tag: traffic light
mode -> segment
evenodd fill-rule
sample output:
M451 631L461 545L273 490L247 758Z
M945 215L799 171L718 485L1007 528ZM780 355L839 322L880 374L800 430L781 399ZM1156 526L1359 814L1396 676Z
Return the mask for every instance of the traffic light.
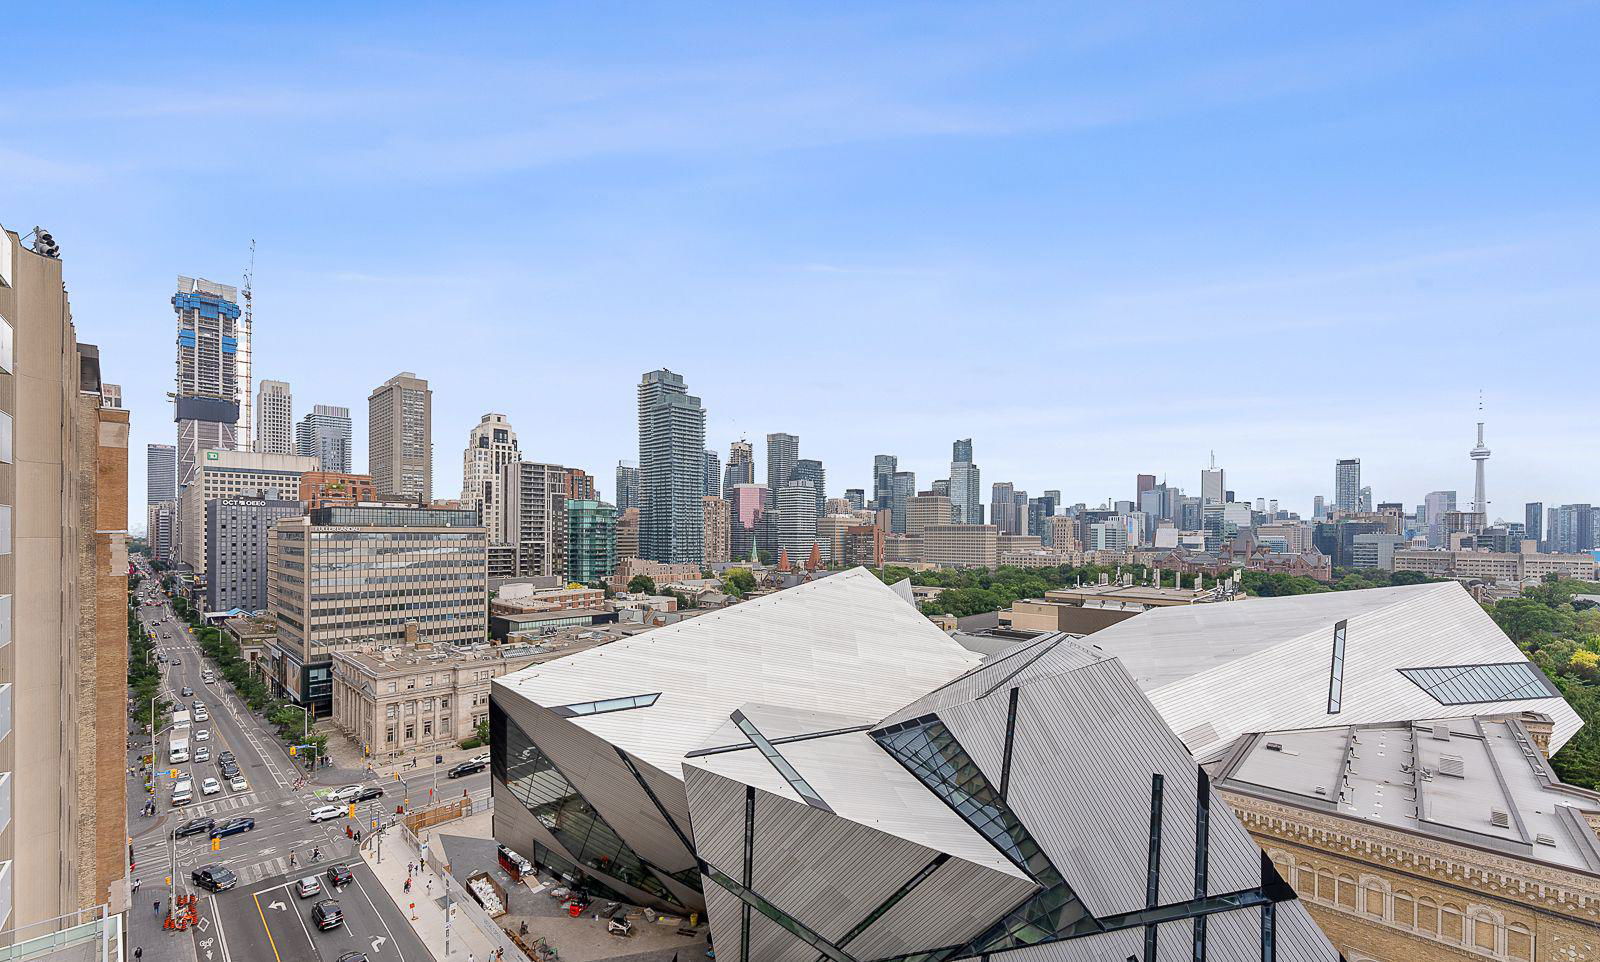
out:
M221 843L220 837L213 837L211 840L211 851L220 851Z
M348 804L348 813L347 817L354 818L356 813L356 804L352 802Z

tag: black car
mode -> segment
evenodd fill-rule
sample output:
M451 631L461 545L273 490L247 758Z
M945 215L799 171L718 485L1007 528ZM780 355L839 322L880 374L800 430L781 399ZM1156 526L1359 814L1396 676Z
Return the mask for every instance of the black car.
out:
M176 828L174 832L174 837L185 837L190 835L211 832L215 825L215 819L207 817L193 819Z
M384 795L384 791L381 787L374 785L369 785L363 787L351 800L357 802L381 797Z
M358 951L354 951L343 954L335 962L369 962L369 958L366 953Z
M255 820L251 817L236 817L227 820L215 826L210 833L210 837L219 838L234 834L250 831L255 827Z
M234 753L225 749L218 756L219 762L233 763L236 761L236 757Z
M344 923L344 916L338 901L333 899L328 899L319 902L315 905L311 913L313 921L318 928L325 931L339 926Z
M224 866L216 865L207 865L196 868L192 873L192 881L196 885L214 892L220 892L233 887L237 884L238 879L236 875Z
M456 778L480 772L486 768L486 763L467 761L458 764L449 769L447 773L447 778Z
M239 767L235 764L230 762L224 762L220 764L219 769L224 778L231 779L241 774Z
M188 697L193 695L193 688L185 686L180 689L180 695L184 697ZM175 658L173 664L180 664Z
M350 884L353 880L353 875L345 864L332 864L325 873L330 884L336 887L340 887Z

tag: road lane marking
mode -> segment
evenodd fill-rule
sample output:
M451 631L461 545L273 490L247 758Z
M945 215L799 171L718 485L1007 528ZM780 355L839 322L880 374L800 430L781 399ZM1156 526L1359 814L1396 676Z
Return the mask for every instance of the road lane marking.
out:
M231 962L231 955L227 943L224 927L222 923L217 898L213 895L210 899L217 937L222 954L223 962Z
M361 893L373 910L380 923L388 934L390 944L394 945L396 953L401 951L391 929L387 925L382 912L376 908L375 904L358 878L352 872L352 877ZM375 955L379 946L374 944L373 949ZM390 903L394 904L391 897Z
M257 908L261 923L269 939L269 945L272 949L276 962L283 962L275 944L275 940L267 923L257 893L252 893L252 897L255 902Z

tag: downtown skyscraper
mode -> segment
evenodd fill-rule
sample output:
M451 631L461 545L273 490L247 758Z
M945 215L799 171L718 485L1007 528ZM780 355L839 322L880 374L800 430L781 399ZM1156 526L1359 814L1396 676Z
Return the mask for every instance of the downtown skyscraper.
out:
M970 524L982 524L984 516L982 500L979 468L973 461L972 442L970 438L954 441L952 448L952 459L949 478L949 494L955 523Z
M620 460L615 468L615 509L619 515L627 510L639 508L639 494L640 484L638 463L628 460Z
M250 446L250 330L240 311L236 287L179 275L171 302L177 318L175 416L177 427L177 483L181 487L193 482L203 450L248 450Z
M1362 501L1360 459L1339 459L1336 464L1335 493L1334 509L1338 511L1349 512L1360 511Z
M642 558L668 563L703 563L703 501L705 485L705 412L698 397L688 395L683 377L664 368L643 374L637 389L638 403L640 506L639 552Z
M259 383L255 409L256 433L254 450L259 453L287 455L294 452L294 443L292 409L292 395L289 383L264 378Z
M753 456L753 445L743 439L730 443L729 458L724 470L723 486L723 497L731 500L733 486L740 484L756 484L755 468Z
M398 496L417 499L425 505L432 500L431 392L427 381L410 372L401 372L376 388L369 397L368 473L372 476L375 491L381 496Z
M295 455L318 457L320 471L347 474L352 471L352 423L349 408L319 404L314 406L312 413L305 416L296 427Z
M766 482L775 499L777 493L792 477L794 467L799 458L799 438L795 435L779 432L766 435L767 477Z

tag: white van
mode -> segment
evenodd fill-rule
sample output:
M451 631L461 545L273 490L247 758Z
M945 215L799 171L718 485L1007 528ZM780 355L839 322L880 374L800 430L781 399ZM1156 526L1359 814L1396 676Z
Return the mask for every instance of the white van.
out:
M186 805L192 800L193 788L192 779L188 777L182 777L175 782L171 798L171 805L176 806Z

